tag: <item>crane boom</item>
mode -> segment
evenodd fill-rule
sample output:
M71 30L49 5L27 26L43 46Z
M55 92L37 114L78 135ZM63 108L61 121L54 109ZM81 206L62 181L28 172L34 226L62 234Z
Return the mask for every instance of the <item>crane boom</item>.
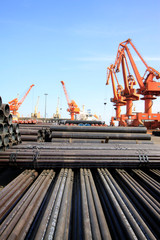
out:
M36 85L32 84L27 91L20 101L18 103L18 109L20 107L29 93L33 86L34 86Z
M18 101L18 98L16 98L8 102L9 103L10 109L13 115L17 115L19 113L17 112L19 108L22 104L29 93L33 86L34 86L36 85L32 84L27 91L20 101Z
M117 70L115 71L119 71L119 66L122 60L122 56L124 56L125 52L127 53L128 57L135 75L140 88L139 90L138 88L138 93L144 95L154 95L159 96L160 94L160 83L155 81L154 78L159 79L160 79L160 72L151 67L149 67L136 48L132 42L131 39L129 39L125 41L120 43L118 49L117 55L114 66L117 67ZM130 45L136 53L144 65L145 65L146 69L144 76L142 77L139 72L134 60L128 47L129 43ZM145 77L144 79L145 75L147 75L146 78Z
M61 81L61 83L63 87L63 88L66 98L68 105L70 104L70 100L66 89L64 81Z

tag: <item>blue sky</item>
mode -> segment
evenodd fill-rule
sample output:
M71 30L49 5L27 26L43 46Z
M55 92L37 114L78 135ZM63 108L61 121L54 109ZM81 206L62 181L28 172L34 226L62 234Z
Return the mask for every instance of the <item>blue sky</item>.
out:
M34 109L38 96L40 96L39 111L44 117L45 103L44 93L48 93L47 100L47 116L51 117L56 110L58 96L60 97L61 117L70 117L66 111L67 104L60 81L64 80L70 99L74 99L81 109L84 104L86 110L91 109L92 113L99 115L108 123L110 118L114 113L113 105L109 102L112 95L112 85L106 86L106 69L115 59L119 43L129 38L131 38L138 50L149 65L160 71L160 20L159 16L160 0L154 0L116 1L96 0L89 1L79 0L58 1L50 0L8 0L4 1L0 1L0 68L1 94L3 102L6 103L16 97L18 93L22 96L32 83L35 85L18 111L27 117ZM143 111L143 101L134 104L137 111ZM153 112L160 111L159 106L159 99L154 102ZM144 70L137 60L140 72L143 76ZM124 107L121 112L126 112ZM104 104L105 100L107 104L105 108ZM120 76L119 81L123 84Z

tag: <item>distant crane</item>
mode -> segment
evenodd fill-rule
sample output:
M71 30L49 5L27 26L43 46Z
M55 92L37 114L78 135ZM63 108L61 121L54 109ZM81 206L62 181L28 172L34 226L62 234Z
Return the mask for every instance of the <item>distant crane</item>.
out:
M39 101L40 97L38 96L36 105L35 106L34 112L31 116L35 118L39 117L38 116L38 111Z
M17 112L20 107L29 93L33 86L34 86L36 85L32 84L27 91L20 101L18 101L18 98L16 98L12 100L9 102L8 101L10 108L10 110L13 115L17 115L18 117L18 112Z
M61 115L60 117L59 108L59 96L58 98L56 110L56 112L53 117L59 119L60 119Z
M72 100L70 101L67 91L65 85L64 81L61 81L61 83L63 87L63 88L66 98L68 105L69 109L68 107L67 111L70 112L71 118L71 120L74 120L74 117L75 115L80 113L80 110L78 106L75 102L76 101Z

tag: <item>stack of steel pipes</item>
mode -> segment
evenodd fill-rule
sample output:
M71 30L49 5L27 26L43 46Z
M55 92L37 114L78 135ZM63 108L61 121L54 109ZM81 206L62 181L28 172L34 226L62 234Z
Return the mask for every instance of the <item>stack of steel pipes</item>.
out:
M39 174L34 170L26 170L22 173L9 184L3 189L1 190L0 199L0 223L2 222L5 216L10 210L12 208L12 204L13 206L19 198L19 197L23 195L23 194L26 190L31 184L37 176Z
M17 144L21 142L21 136L20 136L18 124L12 124L12 116L10 113L10 109L8 104L2 104L2 100L0 96L0 150L4 151L4 150L10 146Z
M22 174L20 175L2 190L3 191L1 196L2 200L1 204L3 212L1 219L0 232L0 239L6 240L21 239L33 239L37 240L42 239L76 239L84 240L93 239L104 240L119 239L125 240L132 239L159 239L159 214L160 202L159 191L160 185L159 181L160 173L159 169L148 169L148 171L139 169L134 170L118 169L109 169L105 168L91 169L79 168L81 169L63 168L59 170L46 169L41 172L37 178L37 173L27 169L28 179L25 172L23 183L21 183ZM17 182L22 187L15 186ZM5 204L4 198L9 199ZM28 181L28 188L24 191L27 186Z
M151 140L151 136L150 134L146 134L147 130L145 127L117 127L89 126L50 126L50 130L48 130L46 138L41 138L45 141L51 141L56 142L56 141L77 142L99 142L106 142L118 140L118 141L122 141L127 140L125 141L132 140Z
M92 144L88 145L84 144L61 144L57 145L52 143L36 143L32 144L25 144L14 146L6 151L0 153L0 166L11 166L24 167L41 168L45 167L49 168L66 166L64 167L75 167L77 168L82 166L89 167L118 167L122 166L127 167L138 167L142 166L149 167L149 166L156 167L160 166L160 150L159 146L152 144L130 144L126 145L122 144L104 144L106 145Z
M30 124L31 125L25 124L20 124L20 128L21 138L22 142L38 142L51 141L48 138L50 134L49 126L51 125L42 124L38 125L39 124L34 125Z

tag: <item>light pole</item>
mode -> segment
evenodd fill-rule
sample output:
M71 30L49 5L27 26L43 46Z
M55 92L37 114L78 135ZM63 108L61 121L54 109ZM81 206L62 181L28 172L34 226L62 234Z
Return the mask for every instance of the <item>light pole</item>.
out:
M47 103L47 96L48 94L47 93L43 94L45 95L45 122L46 120L46 109L47 105L46 107Z

